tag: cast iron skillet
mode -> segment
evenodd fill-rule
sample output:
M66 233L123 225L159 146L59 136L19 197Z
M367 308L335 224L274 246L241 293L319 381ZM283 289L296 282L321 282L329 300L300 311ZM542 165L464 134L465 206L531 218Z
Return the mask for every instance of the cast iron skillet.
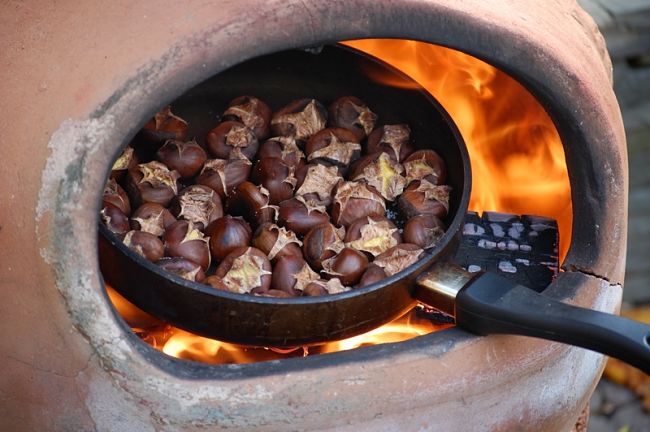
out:
M100 223L99 230L100 267L107 282L138 307L178 327L203 336L245 345L286 347L315 344L349 337L371 330L401 315L420 301L456 315L457 325L477 334L506 333L529 335L577 345L618 357L646 371L650 370L649 326L611 315L565 305L493 274L470 274L450 263L469 201L471 180L469 159L465 145L453 121L436 100L407 77L387 65L356 51L338 46L328 46L316 54L303 51L288 51L250 60L220 74L196 87L174 102L174 111L190 121L190 135L200 140L215 122L214 116L230 99L243 94L252 94L268 102L276 109L292 100L308 95L327 103L342 95L355 95L365 100L379 116L382 124L408 123L419 147L435 149L445 160L449 174L448 183L452 188L447 231L438 244L408 269L370 286L339 294L315 297L285 298L262 297L224 292L167 273L130 250ZM386 86L368 79L368 75L385 77Z

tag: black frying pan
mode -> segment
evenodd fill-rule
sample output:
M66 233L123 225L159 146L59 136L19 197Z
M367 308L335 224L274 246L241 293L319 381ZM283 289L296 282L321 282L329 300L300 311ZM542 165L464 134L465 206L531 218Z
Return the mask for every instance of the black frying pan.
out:
M220 74L196 87L174 102L174 111L190 121L190 134L200 140L215 122L214 118L231 99L242 94L254 94L277 108L296 98L311 96L327 103L342 95L352 94L364 99L379 116L383 124L408 123L418 146L436 150L446 162L452 191L447 231L438 244L411 267L374 285L339 294L315 297L285 298L260 297L226 292L186 280L166 272L128 249L100 223L100 267L107 282L138 307L178 327L203 336L245 345L286 347L314 344L346 338L371 330L401 315L420 301L456 314L457 324L477 334L498 333L524 334L578 345L620 358L646 371L650 370L649 326L611 315L564 305L498 276L487 274L470 274L448 263L456 247L459 233L469 200L471 180L469 159L464 142L450 117L436 101L400 72L359 52L346 48L331 46L316 54L300 51L288 51L250 60ZM386 77L391 86L385 86L367 79L369 73Z

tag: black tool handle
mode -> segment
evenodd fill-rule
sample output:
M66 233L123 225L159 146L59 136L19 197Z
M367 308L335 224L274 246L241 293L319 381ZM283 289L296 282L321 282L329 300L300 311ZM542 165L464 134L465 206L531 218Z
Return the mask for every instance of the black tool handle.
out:
M650 374L650 326L614 315L565 304L542 295L496 274L484 273L474 279L458 292L455 303L455 313L457 325L473 333L483 335L498 333L525 335L569 344L589 349L621 360Z

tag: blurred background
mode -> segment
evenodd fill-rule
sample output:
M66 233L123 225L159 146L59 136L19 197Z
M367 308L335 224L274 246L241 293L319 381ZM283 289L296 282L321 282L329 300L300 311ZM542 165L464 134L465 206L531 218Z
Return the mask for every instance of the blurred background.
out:
M650 322L650 112L650 0L578 0L579 4L593 17L605 38L608 51L613 63L614 87L622 111L627 137L630 182L627 262L622 314L641 321ZM593 432L610 431L625 432L650 431L650 377L621 363L610 360L606 369L605 374L591 400L588 431Z

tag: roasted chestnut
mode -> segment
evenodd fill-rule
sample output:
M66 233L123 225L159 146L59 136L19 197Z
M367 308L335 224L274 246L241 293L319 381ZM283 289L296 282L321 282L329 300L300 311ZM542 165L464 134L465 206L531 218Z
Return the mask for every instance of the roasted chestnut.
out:
M392 201L396 199L403 191L406 185L406 180L403 176L404 170L403 166L390 157L386 151L365 156L355 162L349 174L350 180L365 180L365 182L376 190L387 200Z
M446 230L445 224L437 217L432 214L424 214L422 215L414 216L407 221L404 227L403 236L405 242L415 244L424 249L427 249L435 246Z
M177 181L180 176L178 172L174 170L170 170L163 164L157 161L152 161L147 163L138 165L129 170L126 181L126 189L132 206L139 207L142 203L149 202L157 203L167 207L178 191L178 186Z
M209 244L212 257L214 257L220 260L222 259L236 248L250 245L252 237L252 231L248 223L241 218L227 215L214 221L206 228L205 233L210 237Z
M135 155L133 147L127 146L122 152L121 154L114 163L111 170L110 178L121 181L128 171L130 169L137 165L137 158Z
M123 243L132 250L149 261L155 262L161 259L164 255L164 246L160 239L154 235L146 232L133 230L126 233L123 240Z
M365 271L369 263L368 259L365 254L354 249L346 247L333 257L322 262L323 268L321 273L327 278L338 278L344 286L351 286L357 283Z
M158 146L171 139L176 140L185 140L189 126L185 120L173 114L171 110L171 106L167 106L155 114L151 120L146 123L141 131L141 136L148 142Z
M344 227L338 228L328 222L317 225L309 230L304 237L303 244L303 250L305 258L310 265L315 269L322 270L322 262L332 257L341 251L345 246L343 242L345 235L345 231Z
M329 123L333 126L347 129L354 133L358 141L360 141L372 132L375 127L377 120L377 115L371 111L367 104L360 99L354 96L345 96L337 99L329 106L328 110L329 118L328 116Z
M194 140L185 142L177 140L168 140L156 153L156 158L161 162L171 169L176 170L182 178L187 178L195 176L201 169L207 158L205 151Z
M358 139L355 134L347 129L339 128L328 128L320 131L310 137L305 146L305 153L309 162L316 161L326 161L341 167L346 167L360 156L361 146Z
M300 256L294 256L289 255L278 258L273 267L272 284L271 286L275 289L284 291L295 296L301 295L302 290L311 282L320 279L320 276L314 272L304 259Z
M410 136L411 131L408 125L404 124L396 124L394 125L386 125L376 128L368 137L366 150L367 154L371 154L379 152L386 152L398 162L404 161L415 149L411 141Z
M247 158L242 155L241 157L228 159L210 159L206 161L200 174L196 179L196 183L207 186L214 190L223 200L230 194L235 187L247 180L251 171L252 164Z
M411 154L403 163L406 173L406 178L407 184L417 180L425 180L434 185L440 185L444 183L446 179L446 169L445 164L441 157L433 150L420 150Z
M418 215L425 214L432 214L442 220L447 215L449 208L449 197L451 189L448 185L438 186L428 182L427 180L416 180L410 184L398 199L398 205L400 213L405 219L409 219Z
M406 243L402 243L389 249L374 259L373 264L382 268L387 275L391 276L407 268L419 260L424 252L422 248L414 244Z
M209 187L201 185L191 185L180 191L172 203L170 210L177 218L191 221L199 230L203 230L213 221L223 216L223 208L221 200L218 194Z
M400 233L394 223L382 216L370 215L356 220L349 226L345 235L345 246L353 248L360 251L366 252L374 256L379 255L402 241Z
M191 221L179 220L170 226L165 232L163 237L165 244L165 251L167 256L174 257L182 257L200 265L204 272L208 270L211 260L210 249L208 244L209 239L205 237L201 231L195 227Z
M169 210L157 203L144 203L134 211L131 217L131 228L135 230L139 230L150 233L159 237L163 235L165 230L175 223L176 219Z
M221 159L227 159L242 155L251 160L255 155L259 146L258 140L252 130L247 127L242 123L234 121L225 121L207 133L206 138L206 144L209 152L213 157Z
M230 102L223 116L223 120L228 121L237 121L242 123L252 131L258 140L268 138L270 131L270 121L272 112L268 105L259 99L252 96L245 95L236 98Z
M271 122L271 131L276 136L288 136L300 140L305 140L325 127L327 119L327 112L324 106L319 102L314 99L305 98L293 101L273 114Z
M102 198L103 203L110 203L114 205L120 209L126 216L129 216L131 212L130 202L127 194L125 190L119 185L115 179L109 178L105 185Z
M333 192L334 194L332 212L332 220L335 224L347 226L356 220L362 217L373 215L384 216L386 209L384 198L362 181L343 181L336 186Z
M266 223L258 228L252 241L252 245L267 254L267 257L273 262L277 259L284 256L297 256L302 257L302 253L300 247L302 243L296 236L294 232L278 226L272 223Z
M356 288L361 288L372 284L380 281L388 277L386 273L383 268L373 263L371 263L363 274Z
M120 236L126 234L130 230L129 219L118 207L108 202L104 202L100 213L100 217L104 225L112 232Z
M271 273L272 267L270 262L263 252L253 247L241 247L234 250L226 256L216 269L215 275L221 278L223 282L231 292L242 293L262 294L268 291L270 287L272 278Z
M243 216L254 228L268 222L276 223L278 216L278 206L270 204L269 199L270 193L263 186L259 185L246 181L237 186L229 196L226 201L226 212L232 215Z
M214 275L213 275L206 277L203 281L203 283L212 287L213 288L225 291L230 291L229 287L224 283L222 278L218 276Z
M314 200L306 199L302 196L298 196L284 201L279 204L278 224L285 227L299 235L305 235L310 229L319 224L324 223L329 221L329 216L324 205L319 202Z
M295 138L291 137L283 137L281 136L268 139L260 147L257 155L258 159L262 159L272 157L281 159L287 165L297 169L305 163L305 155L299 147Z
M351 289L342 285L340 279L336 278L332 278L328 280L321 279L310 282L302 291L303 296L316 296L330 294L335 294L348 291Z
M332 191L338 182L343 180L338 167L322 163L313 163L303 166L297 170L296 175L297 182L295 196L303 196L307 199L317 200L321 202L325 205L331 204L332 198L331 199Z
M294 175L294 168L287 165L279 158L270 157L261 159L256 163L253 169L251 179L255 184L260 184L269 191L269 202L272 204L277 204L292 197L295 186L297 181Z
M180 257L166 257L156 261L156 264L168 272L175 274L187 280L201 283L201 282L205 283L205 273L199 265L187 259Z

